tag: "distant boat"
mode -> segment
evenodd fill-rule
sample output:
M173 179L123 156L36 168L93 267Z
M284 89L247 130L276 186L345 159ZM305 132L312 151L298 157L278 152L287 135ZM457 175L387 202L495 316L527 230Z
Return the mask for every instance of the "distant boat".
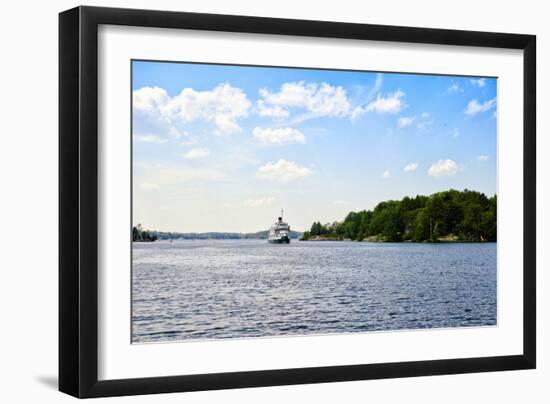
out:
M278 243L280 244L285 243L290 243L290 227L287 223L283 221L283 211L281 208L281 215L278 219L277 222L272 225L269 231L268 236L268 243Z

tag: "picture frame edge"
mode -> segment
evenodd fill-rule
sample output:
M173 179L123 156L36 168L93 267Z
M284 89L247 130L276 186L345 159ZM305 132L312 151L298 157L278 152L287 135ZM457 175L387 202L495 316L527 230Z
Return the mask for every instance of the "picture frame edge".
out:
M59 391L81 398L285 385L403 377L411 377L536 368L536 35L512 34L418 28L335 22L163 11L81 6L59 13L59 309ZM159 27L164 20L169 28L181 28L193 18L192 29L206 29L215 20L219 31L223 27L243 32L290 35L309 29L322 34L313 36L344 38L346 29L351 30L351 39L522 49L524 53L524 256L523 279L524 301L523 354L506 356L291 369L269 370L98 381L97 251L98 186L97 111L97 27L101 24ZM461 36L466 36L457 43L448 43Z

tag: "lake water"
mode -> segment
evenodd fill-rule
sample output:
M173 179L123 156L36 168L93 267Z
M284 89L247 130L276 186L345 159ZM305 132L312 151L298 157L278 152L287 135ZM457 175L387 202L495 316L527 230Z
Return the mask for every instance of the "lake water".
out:
M442 244L332 242L303 242L294 240L288 245L274 245L262 240L198 240L133 244L133 342L146 342L179 340L361 332L387 330L496 325L496 243Z

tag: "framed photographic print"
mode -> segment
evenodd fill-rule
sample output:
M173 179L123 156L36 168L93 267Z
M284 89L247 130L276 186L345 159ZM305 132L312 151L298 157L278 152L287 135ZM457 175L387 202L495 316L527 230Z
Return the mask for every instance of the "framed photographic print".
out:
M535 368L536 361L535 218L535 36L525 35L188 13L80 7L60 13L60 390L79 398L478 372Z

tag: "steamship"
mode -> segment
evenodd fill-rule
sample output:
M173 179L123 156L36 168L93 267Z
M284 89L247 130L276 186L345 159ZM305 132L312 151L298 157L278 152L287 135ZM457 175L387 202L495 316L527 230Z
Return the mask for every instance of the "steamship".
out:
M276 223L271 226L268 235L268 243L278 243L280 244L285 243L290 243L290 227L287 223L283 221L283 211L281 208L281 215L278 219Z

